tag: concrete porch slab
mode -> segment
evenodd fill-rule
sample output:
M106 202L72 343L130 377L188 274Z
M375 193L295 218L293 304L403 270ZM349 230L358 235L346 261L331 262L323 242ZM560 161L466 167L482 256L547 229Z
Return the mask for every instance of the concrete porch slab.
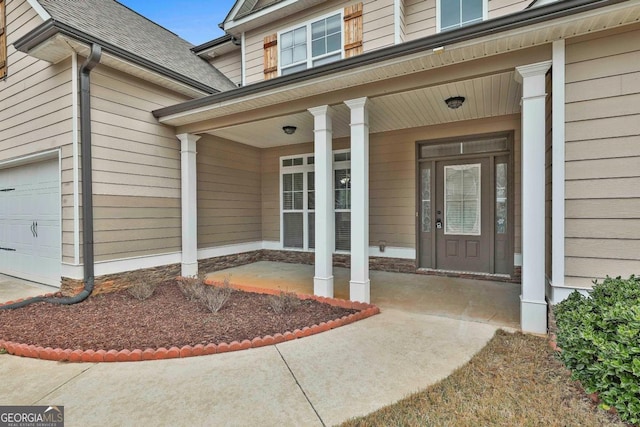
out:
M462 320L482 322L510 328L519 328L520 316L520 284L427 275L370 271L371 289L371 302L383 309L394 309L414 313L448 317ZM215 272L207 275L209 279L221 281L227 276L234 283L306 294L313 294L313 281L314 267L309 265L262 261ZM334 266L334 294L336 298L349 299L349 269Z

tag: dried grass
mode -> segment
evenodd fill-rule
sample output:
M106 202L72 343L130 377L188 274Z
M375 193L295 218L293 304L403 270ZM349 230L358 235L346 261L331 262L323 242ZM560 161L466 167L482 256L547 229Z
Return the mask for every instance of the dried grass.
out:
M440 382L422 391L364 417L344 422L344 427L363 426L583 426L625 426L617 418L596 408L587 398L579 385L570 379L570 374L556 358L544 338L517 333L513 334L499 330L490 342L468 363Z
M296 311L300 305L301 301L294 292L288 292L280 291L279 295L274 295L270 296L269 301L270 306L276 314L290 314Z
M217 313L225 304L233 291L230 285L228 277L225 277L224 282L222 286L206 286L203 288L199 297L202 304L213 313Z
M188 301L197 301L200 297L201 294L204 287L204 276L192 276L190 277L182 277L178 279L178 286L180 290Z

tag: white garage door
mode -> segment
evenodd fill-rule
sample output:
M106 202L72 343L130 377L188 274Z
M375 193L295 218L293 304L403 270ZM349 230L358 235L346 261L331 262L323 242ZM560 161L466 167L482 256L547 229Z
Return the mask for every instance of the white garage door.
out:
M58 160L56 159L0 170L0 273L59 287L60 283L61 254L60 219L60 185Z

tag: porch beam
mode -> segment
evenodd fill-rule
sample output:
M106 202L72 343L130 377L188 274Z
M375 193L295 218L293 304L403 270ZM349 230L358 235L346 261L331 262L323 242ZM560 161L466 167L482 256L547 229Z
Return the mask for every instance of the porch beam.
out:
M344 101L351 111L351 248L351 266L350 297L352 301L370 302L369 255L369 124L367 104L367 97Z
M551 65L551 60L523 66L516 67L516 79L522 83L522 163L522 251L523 255L521 307L521 329L526 332L543 334L547 332L547 304L545 298L545 177L546 91L545 93L546 82L545 75Z
M184 133L175 136L181 141L181 186L182 248L181 275L185 277L193 276L197 276L198 272L197 251L197 186L196 143L201 137L193 134Z
M314 160L315 208L315 259L314 294L320 296L333 297L334 291L333 262L332 258L334 249L334 219L332 181L333 156L332 149L332 109L326 105L307 109L314 116Z

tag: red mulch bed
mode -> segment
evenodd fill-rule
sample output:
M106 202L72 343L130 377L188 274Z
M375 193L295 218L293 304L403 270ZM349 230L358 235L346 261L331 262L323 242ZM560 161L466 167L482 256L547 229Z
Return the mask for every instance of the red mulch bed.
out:
M181 347L248 340L311 326L337 319L360 311L337 307L310 299L302 300L300 306L291 314L276 314L269 303L269 295L234 290L224 307L217 313L212 313L199 303L186 300L174 281L169 281L158 286L151 297L141 302L125 291L94 296L79 304L64 306L42 303L37 303L18 309L0 311L0 340L46 347L76 350L114 350Z

